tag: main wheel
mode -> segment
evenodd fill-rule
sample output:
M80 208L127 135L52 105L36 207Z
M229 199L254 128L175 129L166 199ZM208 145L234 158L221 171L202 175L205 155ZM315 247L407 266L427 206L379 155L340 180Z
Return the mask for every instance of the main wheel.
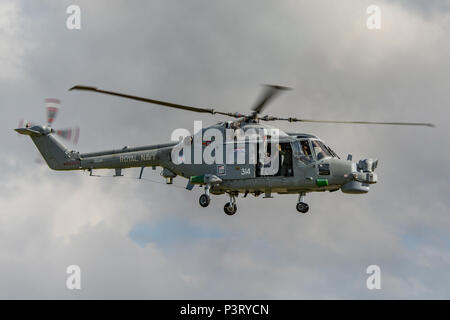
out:
M199 206L206 207L210 204L210 197L206 194L202 194L199 199L199 203L201 205Z
M237 208L236 204L233 204L233 205L229 202L225 204L224 208L224 212L228 215L230 215L230 216L235 214L237 210Z
M309 209L309 205L303 202L298 202L296 206L297 211L299 211L301 213L307 213Z

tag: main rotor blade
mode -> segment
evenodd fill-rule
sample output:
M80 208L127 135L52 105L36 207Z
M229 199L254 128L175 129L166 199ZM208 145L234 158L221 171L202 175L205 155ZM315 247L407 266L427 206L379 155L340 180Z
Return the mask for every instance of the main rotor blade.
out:
M139 101L149 103L160 105L172 108L201 113L218 114L235 117L239 114L221 112L215 110L211 108L203 108L184 105L177 104L169 102L161 101L142 97L125 94L112 91L103 90L99 88L80 85L77 85L69 89L69 91L74 90L78 90L89 91L106 94Z
M273 121L277 120L293 122L301 122L324 123L329 123L352 124L365 124L388 125L394 125L415 126L424 126L433 127L436 125L429 123L406 122L384 122L362 121L350 121L328 120L319 120L309 119L287 118L281 118L268 116L260 117L260 120L269 121Z
M290 90L290 88L276 85L265 85L264 84L265 88L259 99L252 109L255 115L261 113L268 103L277 95L283 90Z

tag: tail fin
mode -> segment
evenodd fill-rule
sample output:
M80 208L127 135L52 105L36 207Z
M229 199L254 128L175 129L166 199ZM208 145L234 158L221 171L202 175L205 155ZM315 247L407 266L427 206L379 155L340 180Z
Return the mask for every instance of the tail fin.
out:
M54 132L51 128L40 126L34 126L30 128L21 128L15 129L18 133L30 136L36 146L50 168L54 170L75 170L80 168L80 161L78 156L77 158L77 153L72 153L50 133Z

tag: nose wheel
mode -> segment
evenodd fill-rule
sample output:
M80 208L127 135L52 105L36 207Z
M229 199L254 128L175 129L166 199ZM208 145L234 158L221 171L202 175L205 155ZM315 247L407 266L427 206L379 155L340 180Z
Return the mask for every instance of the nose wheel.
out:
M211 199L209 193L210 195L209 189L210 191L210 187L207 183L207 185L205 185L205 193L200 196L199 199L199 203L201 207L207 207L210 203Z
M296 206L297 211L304 214L308 212L309 208L309 205L303 202L298 202Z
M308 204L304 202L305 194L306 193L300 193L299 196L298 202L296 206L297 211L304 214L308 212L309 208L309 206Z
M202 194L199 198L199 202L200 206L205 207L207 207L210 203L211 200L209 195L205 194Z

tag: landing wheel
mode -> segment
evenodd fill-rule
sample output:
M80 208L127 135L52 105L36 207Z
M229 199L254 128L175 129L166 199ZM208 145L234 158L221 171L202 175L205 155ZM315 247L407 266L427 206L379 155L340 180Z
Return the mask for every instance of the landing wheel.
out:
M298 212L305 214L303 213L307 213L309 209L309 205L303 202L298 202L296 206L297 211L300 211Z
M199 199L199 202L200 206L205 207L207 207L210 203L210 196L209 196L206 194L202 194Z
M230 215L230 216L235 214L237 210L237 208L236 204L232 204L229 202L225 204L224 208L224 212L228 215Z

